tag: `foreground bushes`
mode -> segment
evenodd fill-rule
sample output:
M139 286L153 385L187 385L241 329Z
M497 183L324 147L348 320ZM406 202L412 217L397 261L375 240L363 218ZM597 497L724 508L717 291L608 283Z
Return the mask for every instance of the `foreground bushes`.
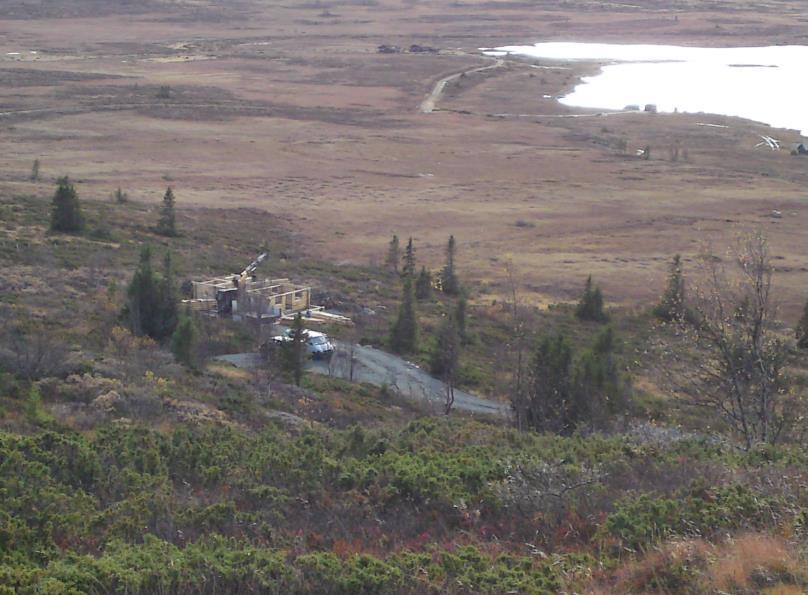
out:
M164 431L117 422L88 435L50 430L27 436L0 431L0 584L24 592L125 592L129 593L310 592L553 592L569 587L569 575L620 562L628 549L643 552L664 540L764 528L804 535L808 502L799 487L808 467L804 452L777 447L741 453L691 439L672 439L666 445L619 436L563 437L533 434L461 420L426 419L378 430L266 429L256 433L230 426L178 426ZM784 479L777 490L765 491L766 481L741 483L757 474ZM553 554L574 551L588 555Z
M215 536L181 548L148 535L142 544L128 545L120 541L112 541L99 557L72 554L53 561L42 569L28 565L0 565L0 582L8 593L157 593L274 593L281 594L304 593L352 594L365 593L485 592L554 593L560 589L558 574L567 562L561 557L548 561L505 555L491 558L470 545L451 552L436 549L429 553L402 552L384 559L362 554L341 558L331 552L294 555L287 552L256 547L247 543Z
M608 517L604 527L607 533L620 539L621 546L633 549L640 549L675 536L702 536L709 537L718 530L759 529L775 526L778 520L787 509L787 503L780 498L756 495L750 488L740 485L707 488L697 481L690 488L681 491L672 498L656 498L648 493L628 498L617 503L615 512Z

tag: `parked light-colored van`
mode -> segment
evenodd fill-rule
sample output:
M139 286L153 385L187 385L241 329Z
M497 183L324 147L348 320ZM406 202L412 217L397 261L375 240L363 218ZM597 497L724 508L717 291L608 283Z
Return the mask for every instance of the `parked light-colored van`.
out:
M334 353L334 347L329 338L325 333L311 330L304 330L306 337L306 343L308 352L314 359L329 358ZM272 341L277 344L281 345L292 340L293 329L287 328L279 335L273 337Z

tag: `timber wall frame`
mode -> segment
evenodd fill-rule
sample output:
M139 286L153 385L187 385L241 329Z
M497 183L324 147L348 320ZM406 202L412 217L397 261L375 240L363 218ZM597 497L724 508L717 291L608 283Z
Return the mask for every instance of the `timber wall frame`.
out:
M199 282L193 282L193 296L192 303L198 304L199 309L204 309L207 304L211 310L215 310L217 306L216 297L220 291L237 290L239 294L237 298L240 312L256 311L277 316L281 316L306 310L311 308L311 287L295 285L287 279L273 279L255 280L248 278L241 282L241 287L237 282L240 276L234 275L227 277L221 277Z

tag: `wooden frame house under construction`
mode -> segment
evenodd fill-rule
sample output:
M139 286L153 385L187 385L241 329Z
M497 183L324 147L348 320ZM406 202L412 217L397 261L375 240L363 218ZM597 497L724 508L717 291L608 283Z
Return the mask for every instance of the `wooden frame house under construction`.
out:
M195 310L211 316L230 317L237 319L252 319L260 324L292 319L298 313L303 313L308 322L322 323L353 324L350 319L341 315L327 312L320 306L311 306L311 287L293 284L289 279L269 279L259 280L255 272L257 268L269 255L265 252L260 255L239 274L192 283L192 299L184 301Z
M245 317L266 318L275 320L311 309L311 288L294 284L288 279L269 279L259 280L253 277L235 275L228 277L221 277L193 283L193 297L190 301L193 308L200 311L207 311L213 315L238 318Z

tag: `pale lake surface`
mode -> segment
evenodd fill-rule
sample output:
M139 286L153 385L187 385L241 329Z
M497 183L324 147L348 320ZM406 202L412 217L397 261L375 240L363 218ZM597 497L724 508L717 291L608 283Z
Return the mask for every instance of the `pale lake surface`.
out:
M786 46L719 48L704 48L660 45L632 45L552 42L525 46L506 46L483 51L489 55L501 56L511 54L556 61L595 61L604 63L600 73L583 79L573 92L558 100L565 105L585 108L621 110L630 105L655 104L660 112L708 113L742 117L776 127L808 132L808 46Z

